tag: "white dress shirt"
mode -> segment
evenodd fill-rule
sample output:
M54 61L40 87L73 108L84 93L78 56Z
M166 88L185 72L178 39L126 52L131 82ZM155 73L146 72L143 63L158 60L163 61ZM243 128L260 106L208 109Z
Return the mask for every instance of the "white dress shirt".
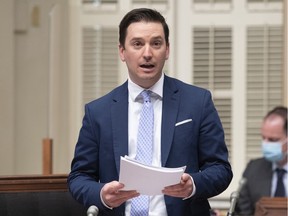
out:
M132 80L128 78L128 90L129 94L128 98L128 140L129 138L128 151L129 157L135 158L137 149L137 139L138 127L140 116L141 109L143 104L143 100L139 95L144 89L136 84L132 82ZM162 75L158 82L154 85L148 90L152 91L151 96L151 100L153 105L154 111L154 138L152 166L156 166L161 167L161 131L162 109L163 86L164 80L164 75L162 72ZM158 195L156 196L150 196L149 216L167 216L166 206L164 199L164 195ZM126 216L130 215L131 205L131 199L126 202L125 214Z

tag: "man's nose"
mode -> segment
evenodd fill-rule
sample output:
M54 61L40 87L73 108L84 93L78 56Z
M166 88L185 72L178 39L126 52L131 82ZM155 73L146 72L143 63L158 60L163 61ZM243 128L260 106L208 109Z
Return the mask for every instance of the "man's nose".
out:
M152 51L150 46L148 45L147 44L144 48L144 51L143 56L145 59L146 60L150 60L152 57Z

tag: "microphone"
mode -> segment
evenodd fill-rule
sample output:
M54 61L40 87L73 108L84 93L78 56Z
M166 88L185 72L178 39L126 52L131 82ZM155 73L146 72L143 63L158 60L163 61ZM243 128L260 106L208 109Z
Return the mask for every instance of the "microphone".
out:
M89 207L87 211L87 216L97 216L99 212L99 209L94 205L93 205Z
M247 182L247 179L243 177L239 182L239 185L237 190L231 193L230 200L230 206L229 210L227 214L227 216L233 216L235 210L236 204L238 200L240 192L244 186Z

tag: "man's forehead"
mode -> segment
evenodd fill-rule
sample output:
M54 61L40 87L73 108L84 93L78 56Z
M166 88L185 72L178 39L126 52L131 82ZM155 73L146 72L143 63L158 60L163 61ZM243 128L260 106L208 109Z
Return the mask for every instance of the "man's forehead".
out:
M130 24L127 29L127 33L130 32L136 31L137 29L137 32L141 31L155 31L160 32L164 34L164 30L162 24L157 22L134 22Z
M159 40L165 40L166 42L164 28L162 24L163 23L158 22L148 21L141 21L139 22L134 22L129 25L126 30L125 43L130 41L140 39L138 40L144 39L148 41L154 41L158 39Z
M263 123L261 130L262 136L266 138L274 138L274 139L282 137L285 133L284 128L284 120L279 116L273 116L266 118Z

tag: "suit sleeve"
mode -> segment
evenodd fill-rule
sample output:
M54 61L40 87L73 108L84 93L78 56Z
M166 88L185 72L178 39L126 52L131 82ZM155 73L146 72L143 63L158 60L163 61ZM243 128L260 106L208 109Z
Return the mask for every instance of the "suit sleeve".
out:
M228 152L227 147L225 143L224 131L217 111L213 103L210 92L206 91L203 98L202 103L200 106L199 128L198 147L198 159L199 167L200 171L196 173L192 174L196 187L196 192L195 197L202 198L208 198L219 194L225 190L229 185L233 176L230 164L228 160Z
M91 205L95 205L99 207L103 207L100 197L100 192L103 185L99 183L98 154L98 137L95 129L92 128L96 126L92 122L89 109L89 106L85 105L85 114L83 119L82 128L81 128L75 150L75 154L71 166L71 171L68 177L68 183L69 189L73 197L78 201L88 207Z

